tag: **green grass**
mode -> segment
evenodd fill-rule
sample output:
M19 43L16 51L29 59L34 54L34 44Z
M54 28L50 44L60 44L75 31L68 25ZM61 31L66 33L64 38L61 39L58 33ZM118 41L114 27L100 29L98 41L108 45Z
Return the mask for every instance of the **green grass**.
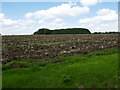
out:
M7 66L7 69L3 70L3 88L117 88L118 86L118 58L117 49L113 48L115 49L109 49L102 51L93 52L86 55L82 55L66 56L57 56L56 58L63 60L65 61L63 62L58 63L46 62L48 63L41 61L43 62L37 62L39 63L32 61L33 62L23 61L22 65L19 61L19 64L25 67L23 68L8 68ZM10 67L11 64L8 63L9 67Z
M29 67L33 64L25 61L14 61L12 62L11 62L7 64L2 65L2 69L4 70L18 67L25 68Z

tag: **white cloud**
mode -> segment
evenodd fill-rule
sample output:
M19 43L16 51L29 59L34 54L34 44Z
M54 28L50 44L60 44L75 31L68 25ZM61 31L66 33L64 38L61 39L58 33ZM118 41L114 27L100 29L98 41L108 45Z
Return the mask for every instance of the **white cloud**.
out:
M0 13L0 19L3 19L5 17L3 13Z
M97 16L91 17L92 18L87 18L79 20L79 23L99 23L109 21L113 21L118 20L118 13L117 15L116 11L108 9L102 9L97 12Z
M4 35L5 34L9 35L16 34L31 34L32 31L33 33L34 26L32 25L35 25L35 21L33 20L20 20L22 19L18 20L12 20L5 17L4 14L0 14L1 17L2 15L1 19L0 24L1 31L0 32L1 33Z
M80 3L84 6L88 6L95 5L100 2L102 1L100 0L80 0Z
M33 14L34 13L28 13L26 14L25 15L26 20L27 19L32 18Z
M9 26L14 24L17 23L17 22L10 19L3 19L2 21L2 25L6 25L5 26L9 25Z
M43 28L56 29L65 28L66 26L66 24L64 23L60 23L50 22L46 22L46 24L40 26L39 28Z
M118 29L118 22L111 22L109 23L104 23L96 24L92 24L88 23L80 24L80 27L87 28L92 32L107 32L105 31L109 32L113 32L116 31L117 33Z
M2 31L0 31L1 34L2 32L2 35L13 35L13 34L17 35L30 34L34 33L37 29L42 28L47 28L52 29L61 28L65 27L66 24L62 21L62 19L57 18L52 21L53 22L49 21L46 21L42 19L38 20L40 19L36 20L32 19L26 19L12 20L5 17L4 14L0 14L1 16L0 27Z
M53 21L57 23L58 22L63 22L61 21L63 20L58 18Z
M117 20L118 22L118 13L117 15L116 11L108 9L104 9L106 8L102 9L98 11L97 12L97 16L92 17L90 18L80 19L79 22L82 27L86 27L92 30L92 32L98 31L102 32L101 31L103 32L108 31L118 31L118 30L117 26L118 28L117 24L118 26Z
M98 11L97 10L97 15L103 16L107 15L111 15L116 14L116 11L104 8L102 9Z
M81 7L77 5L74 3L69 3L67 4L62 4L58 6L52 7L46 10L40 10L32 13L28 13L24 16L27 18L33 18L31 17L38 19L43 19L58 18L62 18L70 16L72 17L79 16L83 14L85 14L89 12L89 8L87 7Z
M38 23L40 24L44 24L46 22L43 20L39 20Z
M37 23L39 23L38 28L39 30L39 28L43 28L56 29L62 28L66 27L67 24L63 21L60 19L56 19L51 22L52 21L45 21L41 20Z

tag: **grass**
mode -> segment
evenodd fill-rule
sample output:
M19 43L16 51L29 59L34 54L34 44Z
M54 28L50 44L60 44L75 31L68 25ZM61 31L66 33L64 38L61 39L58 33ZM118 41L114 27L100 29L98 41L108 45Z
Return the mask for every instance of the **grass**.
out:
M14 61L7 64L3 65L2 66L2 70L4 70L18 67L19 69L19 67L24 68L30 67L32 64L28 62L24 61Z
M3 83L3 88L117 88L118 86L118 56L117 49L114 48L110 49L106 49L108 50L94 52L84 55L77 55L79 54L72 56L57 56L56 58L63 60L65 61L58 63L51 63L53 62L48 63L41 61L43 62L37 62L39 63L33 61L31 62L26 61L16 62L14 60L14 63L18 63L22 66L25 66L21 68L12 68L11 66L13 62L7 64L5 64L9 66L4 70L3 71L3 79L2 77ZM2 66L5 67L5 65Z

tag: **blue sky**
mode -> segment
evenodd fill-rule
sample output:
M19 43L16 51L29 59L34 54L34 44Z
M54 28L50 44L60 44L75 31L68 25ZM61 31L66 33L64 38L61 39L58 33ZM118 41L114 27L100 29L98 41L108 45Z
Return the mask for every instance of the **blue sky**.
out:
M80 27L87 28L91 30L91 32L95 32L102 31L100 32L111 31L117 31L117 20L116 16L118 12L118 3L116 2L99 2L88 4L80 2L57 2L3 2L2 5L2 11L0 17L1 15L2 20L1 20L3 27L3 29L1 33L6 35L17 34L31 34L35 31L40 28L48 28L53 29L57 28ZM65 12L61 11L60 13L60 10L64 10L64 7L69 9L65 9ZM115 25L110 26L113 22ZM41 12L42 11L44 12L44 14ZM81 10L83 7L83 11ZM23 25L21 24L26 23ZM109 17L108 18L108 19L105 18ZM53 8L55 9L50 9ZM94 23L97 22L99 23ZM29 28L27 27L30 26ZM26 29L28 28L29 30ZM38 12L39 10L40 12ZM50 14L50 18L49 16ZM32 14L29 14L30 13Z
M66 2L3 2L2 5L3 9L2 7L2 12L9 18L14 19L18 19L23 18L24 14L28 13L29 12L34 12L38 10L47 9L51 7L57 6L62 4L63 3L68 3ZM91 17L89 16L94 16L96 11L102 8L108 8L114 10L116 10L117 12L118 8L118 3L116 2L105 2L97 4L97 6L91 6L91 11L88 16L88 14L85 16ZM78 1L77 4L81 6L81 5Z

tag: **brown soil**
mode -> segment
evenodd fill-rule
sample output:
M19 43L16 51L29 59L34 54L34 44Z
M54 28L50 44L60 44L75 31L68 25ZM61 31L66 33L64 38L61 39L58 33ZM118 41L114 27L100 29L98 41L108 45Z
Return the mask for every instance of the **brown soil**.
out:
M77 53L86 54L93 51L110 48L117 47L119 42L118 41L118 34L79 34L77 35L30 35L12 36L3 36L2 39L2 53L3 61L1 62L5 63L12 62L10 61L16 60L33 59L37 60L44 59L53 58L56 56L57 56L65 54L69 54L71 55ZM59 62L59 60L55 60L55 62Z

